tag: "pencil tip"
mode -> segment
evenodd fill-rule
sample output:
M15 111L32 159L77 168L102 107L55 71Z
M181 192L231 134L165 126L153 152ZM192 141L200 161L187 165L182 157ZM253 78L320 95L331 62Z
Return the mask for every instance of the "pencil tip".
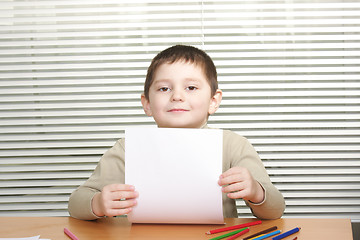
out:
M206 232L206 234L210 235L210 232Z

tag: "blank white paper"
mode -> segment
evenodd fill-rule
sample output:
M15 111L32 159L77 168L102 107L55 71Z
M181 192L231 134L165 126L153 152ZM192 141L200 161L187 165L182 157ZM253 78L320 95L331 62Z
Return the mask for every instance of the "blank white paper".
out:
M49 239L40 239L40 235L31 237L19 238L0 238L0 240L51 240Z
M125 183L134 185L139 194L138 203L128 215L129 221L135 223L163 223L196 224L224 224L221 187L217 183L222 171L222 131L213 129L188 129L166 128L128 128L125 132Z

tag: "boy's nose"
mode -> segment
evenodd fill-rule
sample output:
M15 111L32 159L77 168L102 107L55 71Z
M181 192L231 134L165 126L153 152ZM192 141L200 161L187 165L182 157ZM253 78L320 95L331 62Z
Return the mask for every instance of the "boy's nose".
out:
M173 90L172 95L172 96L171 100L174 101L183 101L184 99L184 97L181 91L177 90Z

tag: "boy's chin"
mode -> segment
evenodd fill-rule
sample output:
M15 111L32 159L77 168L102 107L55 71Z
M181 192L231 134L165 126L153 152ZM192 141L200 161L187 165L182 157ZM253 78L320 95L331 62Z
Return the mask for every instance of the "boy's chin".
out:
M199 125L201 124L166 124L162 125L158 125L159 128L200 128L204 125L203 124Z

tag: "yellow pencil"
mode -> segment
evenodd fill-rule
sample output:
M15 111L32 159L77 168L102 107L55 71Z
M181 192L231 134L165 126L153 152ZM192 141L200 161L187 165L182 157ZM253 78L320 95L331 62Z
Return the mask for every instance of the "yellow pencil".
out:
M252 240L259 237L264 236L266 234L263 234L259 235L249 239L247 240Z

